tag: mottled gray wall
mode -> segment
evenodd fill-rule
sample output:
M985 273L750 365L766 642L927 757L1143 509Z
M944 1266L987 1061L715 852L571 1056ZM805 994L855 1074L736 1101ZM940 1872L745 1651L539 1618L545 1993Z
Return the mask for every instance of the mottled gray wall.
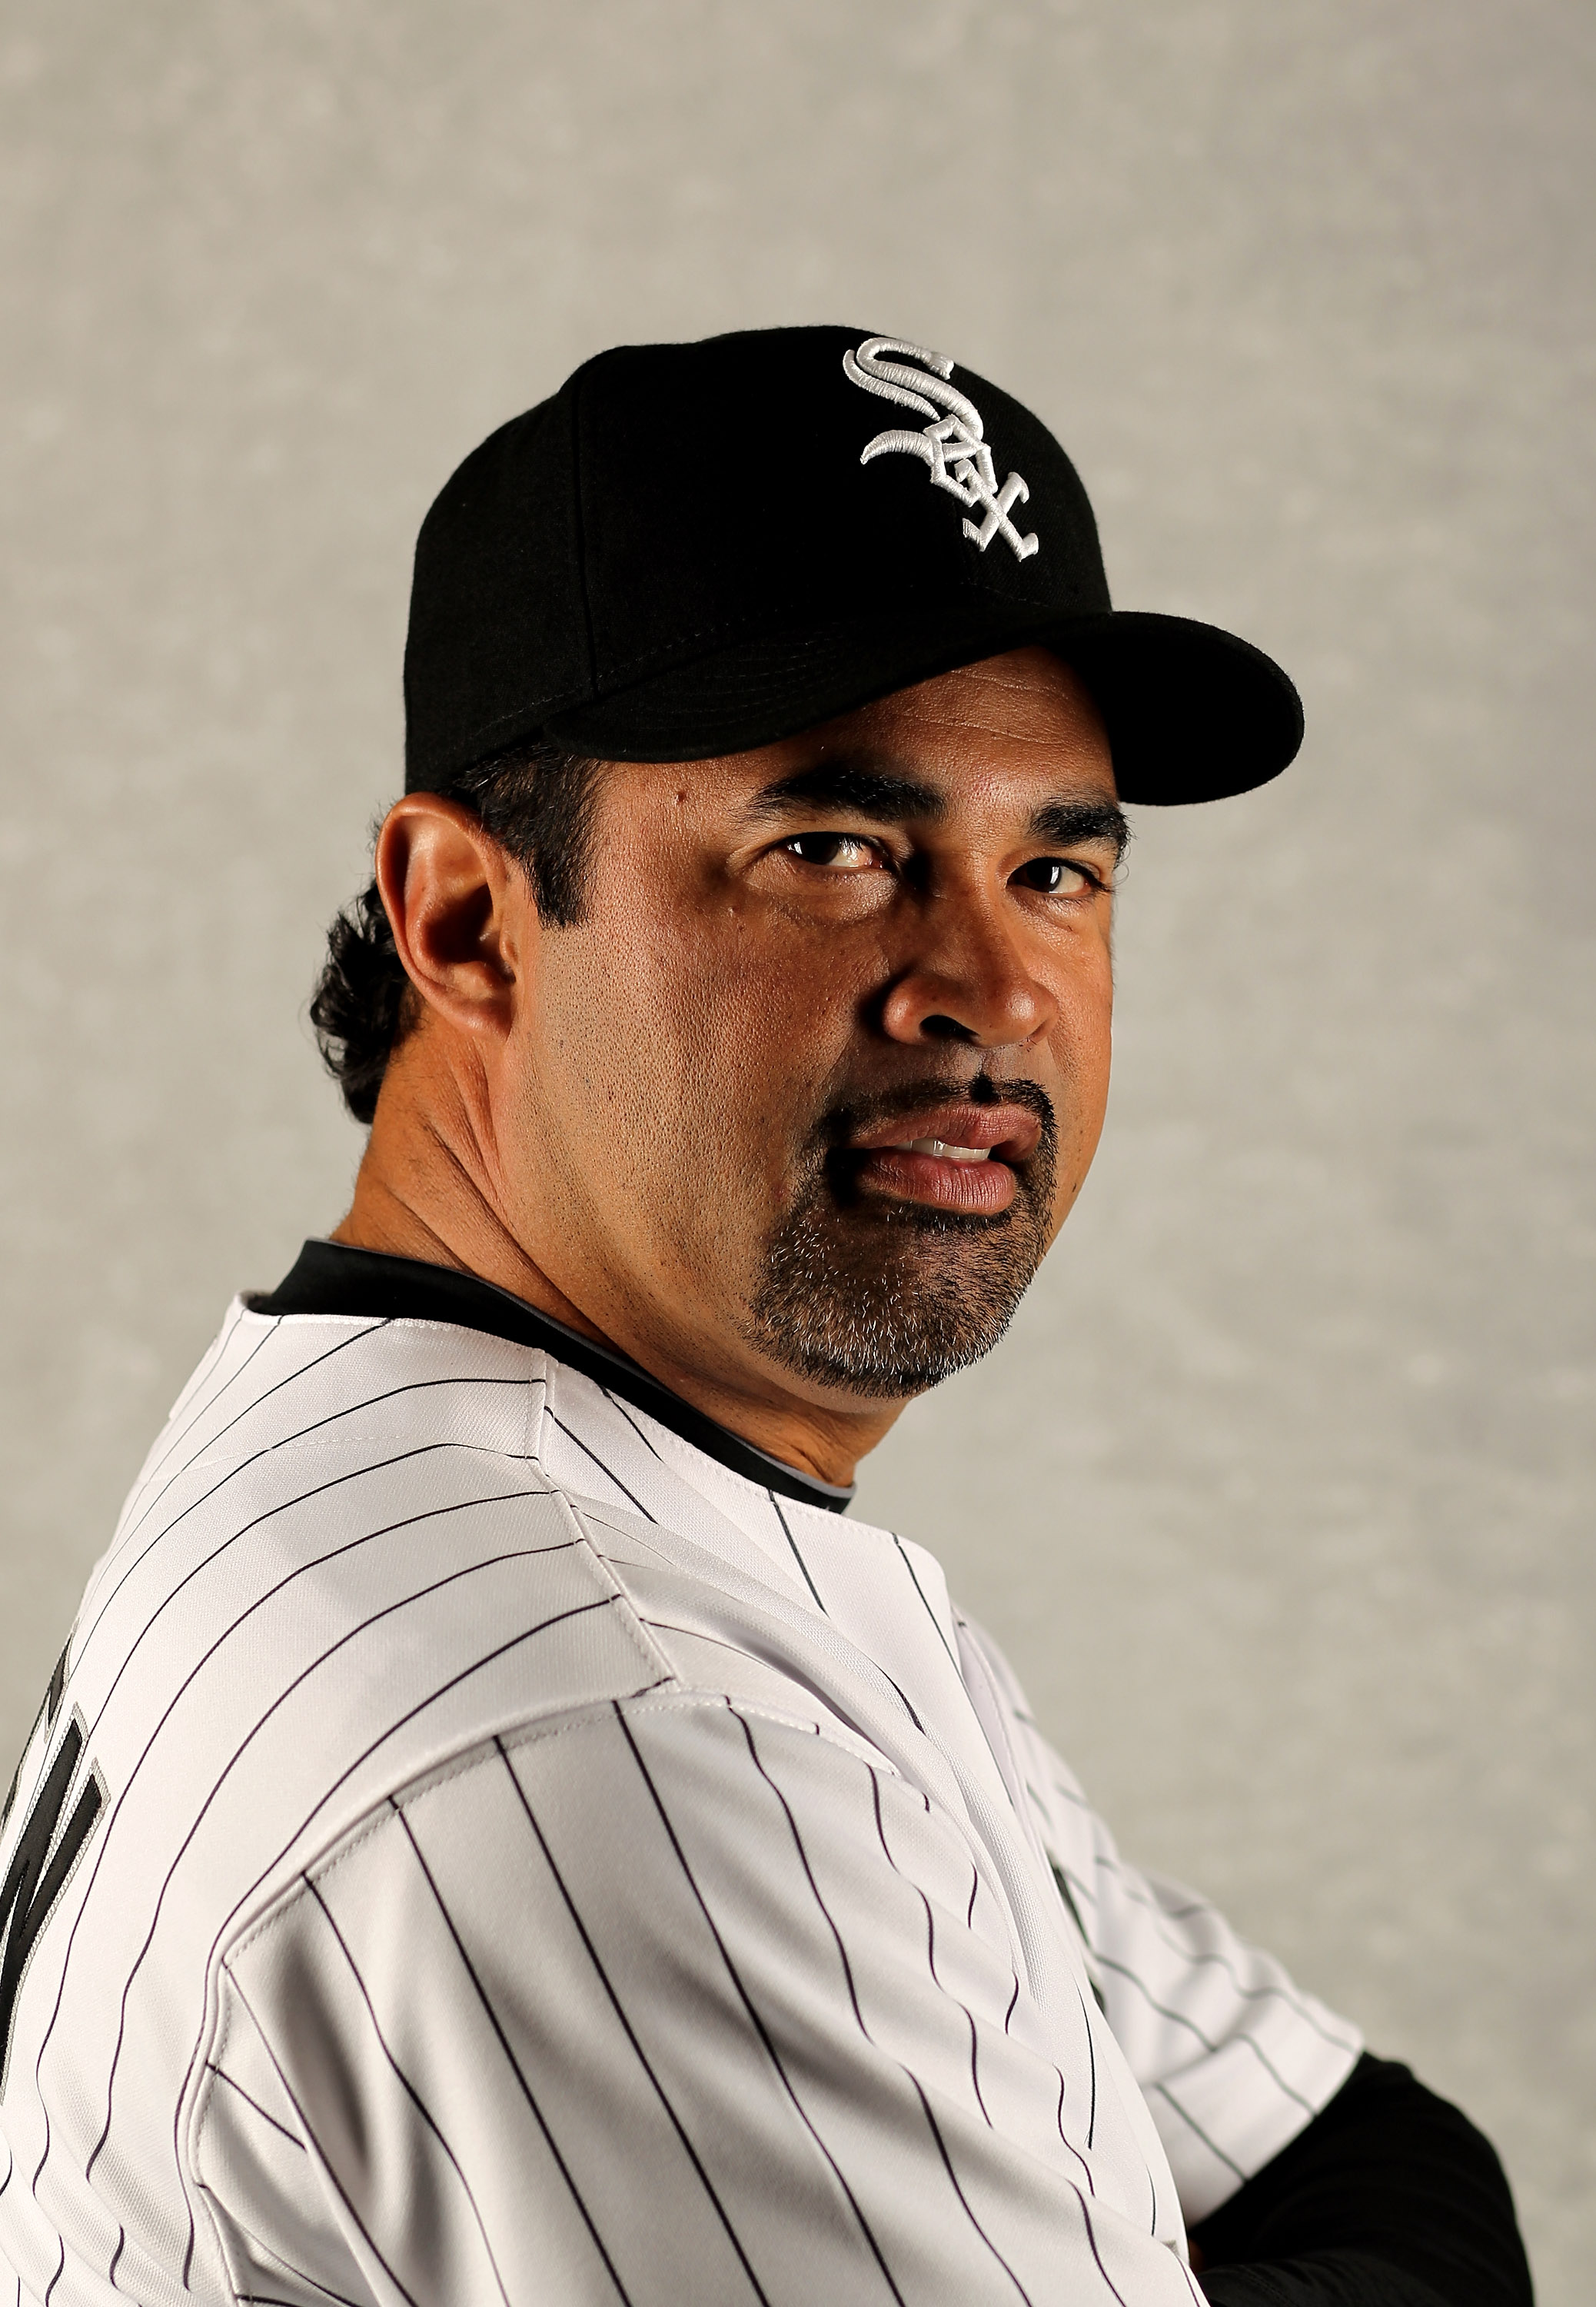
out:
M841 319L920 338L1002 379L1052 419L1094 487L1119 598L1235 621L1297 672L1310 710L1305 758L1276 789L1204 812L1141 817L1122 915L1119 1086L1097 1178L1011 1341L985 1368L910 1414L866 1474L864 1510L926 1536L1015 1652L1049 1721L1137 1856L1199 1879L1315 1985L1474 2111L1507 2152L1549 2307L1585 2307L1596 2258L1592 1786L1592 265L1596 212L1596 15L1586 0L879 0L290 1L11 0L0 22L4 936L0 1749L13 1750L141 1448L236 1285L268 1283L340 1209L359 1146L317 1070L302 1015L323 920L358 879L368 819L397 782L399 657L410 540L429 495L464 450L604 342L783 319Z

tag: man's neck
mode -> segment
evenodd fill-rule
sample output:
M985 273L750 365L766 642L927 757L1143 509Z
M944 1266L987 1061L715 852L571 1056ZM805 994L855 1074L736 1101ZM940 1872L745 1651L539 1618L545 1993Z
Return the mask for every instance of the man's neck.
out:
M479 1203L464 1223L459 1208L426 1214L368 1154L360 1170L350 1210L329 1237L334 1241L477 1275L613 1351L624 1351L560 1291L541 1266Z
M334 1241L475 1274L643 1368L662 1385L735 1436L823 1483L846 1488L854 1480L857 1463L894 1423L902 1403L873 1402L841 1410L791 1395L777 1373L718 1374L689 1363L666 1342L627 1323L602 1323L555 1281L497 1208L477 1136L465 1114L429 1101L424 1110L401 1076L386 1083L349 1211L329 1236Z

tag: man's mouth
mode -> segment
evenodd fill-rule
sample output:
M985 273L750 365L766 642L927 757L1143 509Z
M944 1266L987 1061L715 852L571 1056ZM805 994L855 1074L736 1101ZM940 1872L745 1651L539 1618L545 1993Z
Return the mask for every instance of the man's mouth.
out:
M906 1145L890 1149L922 1154L962 1162L986 1162L992 1157L992 1149L971 1147L948 1143L938 1138L929 1137L908 1141Z
M867 1196L908 1201L932 1208L973 1215L996 1216L1011 1206L1020 1188L1016 1170L1035 1152L1041 1135L1040 1122L1027 1108L1012 1104L979 1105L958 1100L935 1111L914 1113L860 1133L848 1148L856 1190Z

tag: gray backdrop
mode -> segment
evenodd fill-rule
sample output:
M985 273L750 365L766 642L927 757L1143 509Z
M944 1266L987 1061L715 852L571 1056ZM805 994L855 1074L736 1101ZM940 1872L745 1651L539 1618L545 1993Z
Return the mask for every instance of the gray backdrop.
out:
M1054 422L1095 491L1119 599L1231 620L1296 671L1310 707L1307 752L1279 786L1238 803L1139 820L1122 915L1118 1087L1096 1178L1011 1338L985 1367L910 1413L865 1476L863 1510L926 1538L1015 1654L1045 1716L1136 1857L1199 1881L1313 1985L1469 2107L1504 2146L1550 2307L1584 2307L1596 2254L1592 1797L1592 255L1596 220L1596 15L1586 0L9 0L0 29L4 279L4 1330L0 1752L13 1753L136 1461L236 1285L267 1285L341 1211L360 1143L320 1075L303 1014L324 919L362 877L368 820L398 782L398 673L410 544L427 499L464 450L607 341L823 317L917 337L1001 379Z

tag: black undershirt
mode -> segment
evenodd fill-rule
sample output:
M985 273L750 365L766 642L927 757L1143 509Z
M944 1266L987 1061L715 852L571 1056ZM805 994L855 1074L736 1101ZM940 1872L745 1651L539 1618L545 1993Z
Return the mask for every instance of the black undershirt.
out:
M492 1334L545 1351L645 1413L713 1459L761 1487L832 1513L842 1513L852 1499L854 1490L815 1480L727 1430L672 1393L632 1361L473 1274L322 1239L306 1240L293 1268L274 1291L245 1299L252 1311L268 1316L320 1315L439 1322Z
M1212 2307L1532 2307L1532 2289L1506 2182L1495 2151L1459 2111L1427 2090L1404 2066L1364 2055L1340 2092L1281 2153L1191 2233ZM723 1464L764 1488L835 1513L845 1509L852 1492L818 1484L719 1427L632 1363L475 1275L323 1240L310 1240L277 1290L246 1301L262 1316L326 1315L429 1320L480 1331L549 1351Z
M1289 2145L1191 2235L1204 2261L1201 2286L1215 2307L1532 2307L1532 2287L1506 2180L1494 2149L1461 2112L1424 2088L1404 2065L1364 2055L1343 2089Z

